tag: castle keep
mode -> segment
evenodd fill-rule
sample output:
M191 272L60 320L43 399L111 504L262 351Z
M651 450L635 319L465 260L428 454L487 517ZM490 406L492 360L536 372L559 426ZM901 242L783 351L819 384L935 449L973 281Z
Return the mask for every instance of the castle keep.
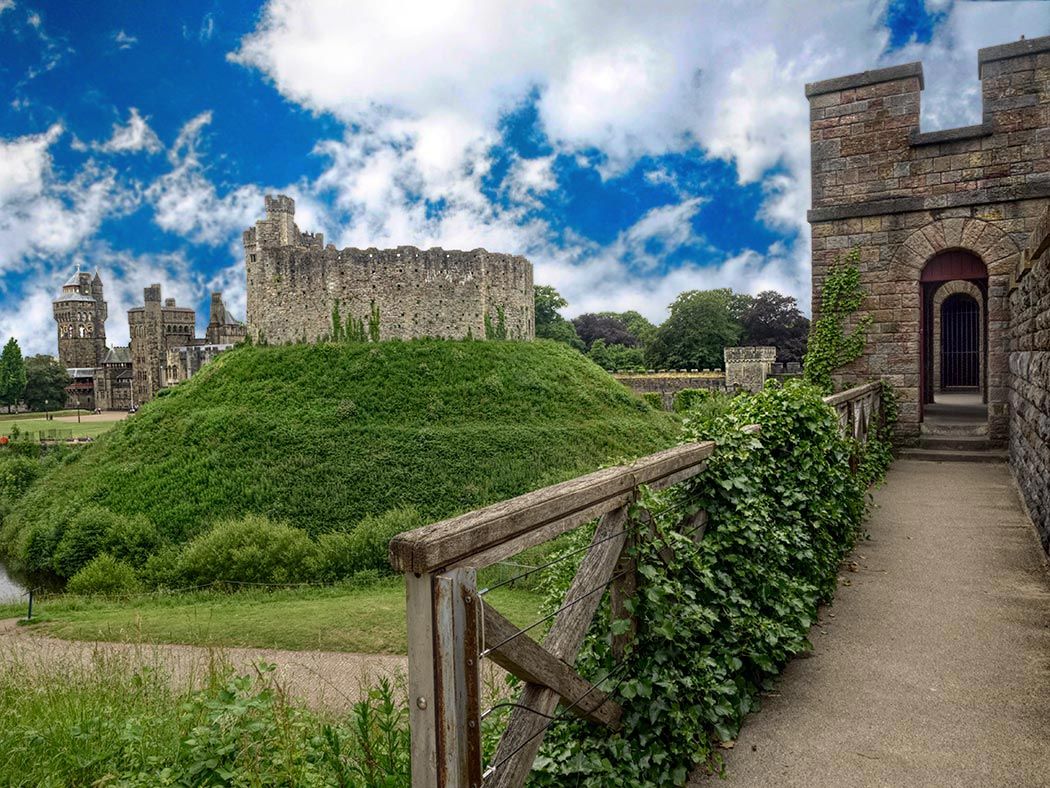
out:
M301 232L294 222L294 200L280 195L265 197L266 217L244 233L248 331L254 339L272 342L314 341L357 332L383 340L422 337L456 338L498 336L513 339L533 339L535 331L532 265L526 258L477 250L468 252L406 247L384 250L337 249L332 245L324 246L322 234Z
M812 181L813 206L808 215L812 230L814 312L819 312L821 288L830 266L853 249L859 249L862 284L867 296L862 309L875 318L864 354L837 377L841 387L881 376L895 386L901 398L900 431L904 437L918 438L931 411L962 395L973 397L986 423L984 434L1001 444L1012 430L1010 355L1017 316L1011 314L1009 299L1021 250L1050 204L1050 36L983 49L978 52L978 70L982 85L983 117L978 125L932 132L920 130L921 63L911 63L806 85L811 111Z

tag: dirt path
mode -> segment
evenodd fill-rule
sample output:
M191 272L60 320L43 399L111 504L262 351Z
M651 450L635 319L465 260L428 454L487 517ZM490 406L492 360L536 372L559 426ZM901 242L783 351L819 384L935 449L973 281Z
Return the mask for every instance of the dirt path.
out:
M727 781L695 775L696 786L1008 786L1050 786L1050 753L1045 742L1050 725L1050 590L1042 554L1005 465L897 461L876 498L878 506L869 525L871 538L855 551L859 568L811 633L815 652L790 664L761 710L747 720L733 750L726 752Z
M198 685L212 665L228 664L240 673L253 672L254 666L262 662L276 665L275 677L288 694L314 707L342 711L361 698L363 692L380 677L389 677L396 680L407 672L407 658L402 656L244 648L210 648L180 645L68 641L37 635L30 629L16 626L16 619L0 621L0 666L11 659L38 666L43 670L55 665L87 668L99 660L117 659L130 671L145 666L158 667L168 671L176 683Z

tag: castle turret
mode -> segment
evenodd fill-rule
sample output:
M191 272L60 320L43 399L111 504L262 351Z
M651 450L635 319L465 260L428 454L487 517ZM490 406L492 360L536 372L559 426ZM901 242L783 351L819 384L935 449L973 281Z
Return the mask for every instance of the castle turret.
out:
M97 272L94 277L78 269L63 286L61 292L53 303L53 314L57 324L59 363L68 368L90 369L98 366L106 352L105 323L108 311L106 303L103 299L103 289L101 280Z

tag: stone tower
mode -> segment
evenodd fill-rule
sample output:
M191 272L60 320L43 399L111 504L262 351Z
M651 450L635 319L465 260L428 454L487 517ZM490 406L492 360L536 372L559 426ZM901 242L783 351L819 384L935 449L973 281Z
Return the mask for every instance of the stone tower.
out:
M1050 36L981 49L976 58L982 89L982 122L966 127L924 132L920 126L920 98L924 83L921 63L911 63L809 84L813 204L808 216L812 229L814 318L819 317L821 287L832 265L851 250L858 250L861 283L866 295L862 309L874 319L862 357L837 372L836 385L843 388L878 376L894 386L900 399L899 436L918 440L928 407L956 389L971 389L987 409L987 433L992 440L1005 442L1010 414L1009 369L1009 293L1020 250L1050 204ZM965 353L972 361L973 374L949 380L947 361ZM965 305L970 317L953 332L946 331L947 319L962 316L946 309L952 301Z
M134 404L139 405L150 400L166 385L165 368L167 351L175 347L194 343L195 327L195 313L193 309L176 305L175 299L170 298L162 302L161 287L158 283L144 288L144 305L128 310L131 361L133 372L133 390Z
M234 318L224 304L221 292L212 292L210 306L210 319L206 331L205 338L206 344L217 345L232 345L244 340L247 333L246 325Z
M57 324L59 363L68 368L93 368L98 367L106 353L105 321L108 315L108 309L103 294L103 284L97 271L93 276L78 269L63 286L60 295L53 303L53 314Z

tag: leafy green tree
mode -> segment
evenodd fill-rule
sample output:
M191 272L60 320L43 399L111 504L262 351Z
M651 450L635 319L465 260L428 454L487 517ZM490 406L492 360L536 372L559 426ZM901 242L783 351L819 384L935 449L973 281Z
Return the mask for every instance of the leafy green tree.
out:
M778 361L801 361L805 353L810 321L798 310L796 298L770 290L749 298L738 319L742 329L740 344L751 346L775 346L778 350Z
M617 319L625 325L629 333L636 338L639 346L644 347L651 343L656 336L657 326L638 312L633 310L623 312L602 312L596 313L602 317L611 317Z
M582 352L585 350L585 344L580 339L572 322L561 316L558 310L567 307L568 303L553 286L539 285L534 287L536 332L536 337L562 342Z
M69 385L71 380L65 368L49 355L36 355L26 359L26 382L23 399L30 410L39 411L45 409L45 401L51 404L47 407L54 408L61 407L66 399L65 387Z
M25 363L17 340L13 337L8 340L0 356L0 405L7 405L9 412L12 406L17 404L22 398L27 382Z
M729 289L683 292L670 306L670 316L658 329L655 337L646 350L646 362L653 368L720 368L723 363L723 351L725 347L735 345L740 338L741 328L731 312L739 303L739 298Z
M603 368L610 371L621 370L632 370L644 367L644 354L641 348L627 346L620 344L606 344L604 339L599 338L593 342L587 355L590 359Z

